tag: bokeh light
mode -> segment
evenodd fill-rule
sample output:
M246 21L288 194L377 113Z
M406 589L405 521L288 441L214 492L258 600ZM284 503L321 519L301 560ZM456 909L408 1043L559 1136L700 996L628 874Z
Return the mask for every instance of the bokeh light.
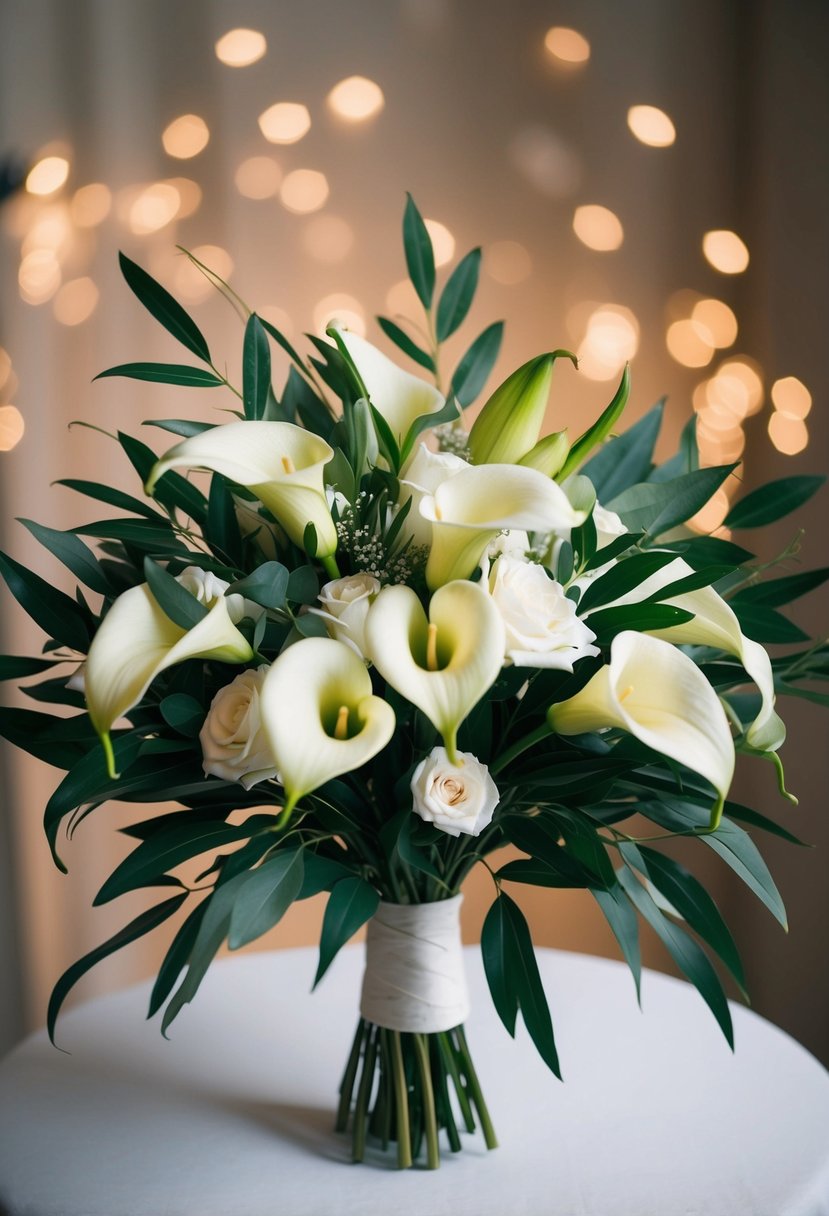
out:
M0 345L0 392L4 389L10 377L12 369L12 362L11 357L7 351Z
M768 430L769 436L775 448L784 455L795 455L805 449L809 440L809 434L807 426L803 420L781 412L774 412L768 420Z
M182 177L167 178L166 184L174 188L179 194L179 206L176 219L181 220L187 218L196 212L202 203L202 190L198 183L191 179Z
M573 230L581 242L594 251L606 252L616 250L623 244L624 232L621 222L614 212L608 208L597 204L588 204L577 207L574 213L572 224Z
M278 144L294 144L305 136L311 127L311 118L307 107L303 103L280 102L271 106L259 116L258 124L263 135L270 142Z
M385 302L387 311L390 316L398 319L403 318L414 318L422 315L423 308L410 280L406 278L394 284L387 292Z
M131 231L138 235L146 235L160 230L173 221L179 212L181 201L180 192L169 182L156 182L141 191L130 206L128 221Z
M227 66L238 68L247 67L258 61L265 55L267 48L267 40L260 31L246 28L236 28L229 31L215 42L215 53L218 59Z
M731 346L736 340L738 333L738 324L736 315L730 307L722 301L714 298L704 298L694 304L691 314L691 319L701 325L707 332L714 347L719 349Z
M95 310L99 297L98 287L90 277L81 277L64 283L55 296L53 303L53 311L58 322L66 326L76 326L87 320Z
M483 251L482 265L486 274L495 281L503 285L512 286L525 280L532 273L532 260L526 248L515 240L500 240L486 246Z
M590 59L590 44L587 38L577 30L568 27L554 26L547 30L544 40L545 49L558 65L571 69L583 67Z
M26 177L25 188L31 195L46 196L56 192L66 183L69 173L69 162L67 158L55 155L51 155L42 158L33 166Z
M775 381L771 388L770 395L775 409L791 418L804 419L808 416L812 406L812 396L808 389L800 380L793 376L788 376Z
M106 219L112 209L112 193L108 186L103 183L90 183L76 190L70 204L70 215L73 223L77 226L83 228L90 228L96 226Z
M704 256L713 268L724 274L737 274L745 271L749 263L749 251L743 240L732 230L713 230L705 233L702 244Z
M0 406L0 452L7 452L14 448L23 437L25 430L25 423L22 415L15 405L8 404Z
M329 194L329 187L325 175L319 171L307 169L296 169L286 175L280 190L280 199L285 208L293 213L303 214L319 210L327 201Z
M183 254L176 258L173 276L175 291L190 303L198 303L218 293L217 289L190 259ZM192 255L220 278L226 281L231 277L234 267L233 259L224 248L214 245L204 244L191 249Z
M632 134L643 144L653 147L666 147L675 143L676 133L674 123L666 112L652 105L635 105L629 108L627 115L627 124Z
M162 133L162 143L165 151L169 156L179 159L190 159L202 152L209 142L210 134L207 124L200 116L193 114L185 114L172 121Z
M454 256L456 244L454 236L445 224L425 217L424 222L430 237L433 247L436 267L440 267L450 262Z
M560 136L543 126L533 125L519 129L509 144L509 154L514 165L526 180L544 196L555 199L562 199L573 195L579 188L582 176L581 163L577 155Z
M715 493L709 501L689 522L698 530L702 532L714 532L719 528L728 512L730 507L729 496L721 486Z
M261 200L274 197L278 193L283 177L281 166L270 156L254 156L243 161L237 168L234 179L237 190L244 197L255 200Z
M744 355L740 355L729 359L721 364L713 379L712 391L717 392L724 398L730 393L732 400L741 400L745 405L745 416L757 413L762 407L764 395L762 370L756 360Z
M332 215L319 215L310 220L303 230L301 239L303 247L310 256L323 263L338 263L348 256L354 244L354 233L352 227L342 218Z
M604 304L594 310L587 321L586 331L578 351L580 371L589 379L602 381L617 378L621 375L623 365L634 356L638 348L639 326L635 314L627 307L615 304Z
M351 122L364 121L378 113L384 107L384 96L381 88L377 83L363 76L352 76L341 81L330 90L327 100L329 107L339 117Z
M666 335L666 346L672 357L683 366L694 368L706 366L713 357L714 347L711 333L709 329L693 318L675 321L669 325Z
M360 336L365 336L365 318L362 306L354 297L344 293L334 293L320 300L313 310L314 329L317 333L323 334L328 326L335 321L342 326Z
M38 249L46 249L52 251L59 260L63 260L72 247L74 236L68 209L64 203L57 203L44 207L27 232L21 244L21 252L24 256Z
M54 251L47 249L36 249L24 256L19 267L18 280L21 297L28 303L35 305L43 303L52 297L59 288L61 281L61 268Z

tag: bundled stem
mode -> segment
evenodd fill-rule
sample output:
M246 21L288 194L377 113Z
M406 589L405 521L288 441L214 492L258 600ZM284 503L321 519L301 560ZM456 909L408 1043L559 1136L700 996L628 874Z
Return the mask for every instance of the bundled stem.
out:
M406 1033L385 1029L360 1018L341 1083L336 1131L346 1131L351 1117L352 1157L356 1163L364 1160L368 1134L376 1137L384 1151L392 1140L396 1142L398 1168L411 1168L425 1144L426 1168L435 1169L440 1165L440 1131L445 1131L450 1150L457 1153L462 1148L459 1125L469 1134L476 1129L476 1114L488 1150L497 1147L497 1141L462 1026L436 1034Z

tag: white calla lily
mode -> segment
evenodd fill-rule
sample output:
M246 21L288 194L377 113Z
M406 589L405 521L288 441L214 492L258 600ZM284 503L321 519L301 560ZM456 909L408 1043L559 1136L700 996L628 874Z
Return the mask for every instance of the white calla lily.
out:
M334 454L332 448L317 435L291 423L250 420L225 424L193 436L175 446L153 466L145 489L151 494L154 485L168 470L181 467L206 469L221 474L237 484L250 488L271 512L294 543L301 547L306 526L312 522L317 533L317 556L322 560L330 557L337 548L337 535L325 494L323 468Z
M760 712L745 734L749 746L759 751L776 751L785 740L785 725L774 709L775 700L773 672L768 654L763 647L743 634L737 617L726 601L710 586L659 601L695 614L693 619L669 628L651 632L652 636L677 644L702 645L721 649L736 656L759 689L762 698ZM633 591L613 604L629 604L638 602L694 573L693 568L679 557L663 567Z
M442 482L432 495L421 499L420 514L432 524L432 545L426 568L427 585L433 590L452 580L467 578L478 564L489 542L503 529L551 532L566 531L583 522L586 513L573 507L561 487L535 469L513 465L486 464L465 468Z
M733 777L735 754L728 721L716 693L691 659L666 641L633 631L623 631L611 643L609 664L601 668L582 690L569 699L551 707L547 715L549 725L557 734L573 735L611 727L621 728L654 750L682 764L709 780L719 795L712 812L712 827L717 825Z
M430 545L432 538L432 526L430 521L422 516L419 508L423 499L432 496L443 482L470 467L467 461L450 452L433 452L422 442L416 446L412 455L400 474L400 485L399 506L403 506L408 499L413 500L401 532L404 538L412 537L415 544Z
M366 622L365 633L369 656L384 679L404 697L421 710L441 734L451 764L458 763L456 741L458 727L499 675L504 658L505 628L499 613L489 596L477 585L462 579L442 586L431 598L428 618L414 590L402 585L384 587L371 607Z
M445 404L445 398L435 386L402 369L369 342L350 331L339 329L337 333L339 343L343 346L359 377L371 403L387 422L398 444L402 445L412 425L419 417L439 412Z
M203 619L187 631L174 622L162 611L146 583L126 591L115 600L93 639L84 668L85 695L90 719L105 748L110 776L115 776L114 760L109 733L114 722L140 701L154 678L168 667L190 658L202 658L233 663L246 663L254 657L251 646L231 619L229 599L218 596Z
M317 637L304 639L287 648L273 663L260 691L260 718L287 796L281 822L286 822L299 799L338 775L358 769L375 755L391 740L395 725L395 713L386 702L372 693L371 677L358 654L338 640Z

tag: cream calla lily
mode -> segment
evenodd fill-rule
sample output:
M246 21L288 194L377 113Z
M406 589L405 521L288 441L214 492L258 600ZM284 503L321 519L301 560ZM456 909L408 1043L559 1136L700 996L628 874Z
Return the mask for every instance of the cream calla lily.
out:
M291 423L250 420L225 424L190 437L174 447L153 466L146 487L148 494L164 472L179 467L208 469L252 490L274 516L294 543L302 547L306 525L313 522L317 534L317 554L321 559L332 556L337 546L337 535L325 495L323 473L324 467L334 454L332 448L315 434Z
M666 641L632 631L624 631L612 641L609 664L601 668L578 694L548 710L548 723L557 734L570 735L611 727L624 729L647 746L695 771L710 781L719 795L712 813L712 827L718 823L733 776L735 761L734 748L726 715L716 693L691 659Z
M456 739L458 727L491 685L501 670L505 646L505 627L495 604L478 585L462 580L443 585L431 598L428 618L414 590L402 585L383 588L370 610L366 622L365 634L370 658L388 683L423 712L441 734L451 763L457 763Z
M371 678L361 658L342 642L327 638L306 638L289 647L273 663L260 692L260 717L287 796L282 818L286 822L298 800L334 777L359 768L380 751L392 737L395 725L394 711L384 700L372 694Z
M145 583L128 590L117 598L102 622L91 644L84 670L85 693L90 719L105 748L110 776L115 776L114 761L109 732L114 722L140 701L154 678L168 667L190 658L202 658L234 663L246 663L254 657L250 645L231 619L228 598L218 596L203 619L186 631L164 613Z
M651 631L653 636L673 643L716 647L734 655L741 663L760 691L762 700L759 714L746 732L746 742L758 751L776 751L785 740L785 725L774 709L775 700L773 672L768 654L760 644L744 636L737 617L725 600L710 586L659 601L695 614L692 620L663 630ZM694 572L690 565L679 557L662 568L632 592L614 603L620 604L637 603Z
M429 588L434 589L452 580L466 578L473 572L490 541L502 530L515 528L528 531L567 532L585 519L585 512L574 508L559 485L535 469L512 465L487 464L467 467L441 483L432 496L423 497L419 513L432 524L432 545L426 568L426 577Z
M337 330L337 336L348 355L368 395L369 400L387 422L399 445L403 444L412 424L421 416L439 412L445 404L445 398L436 387L397 366L393 361L366 340L347 330Z

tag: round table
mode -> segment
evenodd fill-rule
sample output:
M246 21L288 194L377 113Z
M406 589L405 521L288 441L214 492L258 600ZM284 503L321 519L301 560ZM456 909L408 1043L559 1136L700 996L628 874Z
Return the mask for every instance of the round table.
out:
M737 1049L733 1056L700 998L688 984L648 971L643 978L643 1014L638 1009L630 975L619 962L539 949L539 963L552 1011L565 1080L562 1085L543 1067L522 1025L512 1043L493 1012L477 948L466 951L473 1008L467 1033L502 1146L489 1154L477 1136L464 1136L464 1152L446 1156L439 1170L398 1171L376 1149L362 1166L350 1165L348 1140L332 1131L334 1099L355 1024L363 951L357 946L344 950L315 994L310 993L317 952L307 949L245 955L214 963L194 1004L183 1011L166 1042L145 1015L150 985L144 984L90 1002L62 1016L57 1042L71 1054L56 1052L41 1031L25 1041L0 1065L0 1212L13 1216L396 1216L694 1216L822 1216L829 1213L829 1074L795 1041L743 1007L733 1007Z

